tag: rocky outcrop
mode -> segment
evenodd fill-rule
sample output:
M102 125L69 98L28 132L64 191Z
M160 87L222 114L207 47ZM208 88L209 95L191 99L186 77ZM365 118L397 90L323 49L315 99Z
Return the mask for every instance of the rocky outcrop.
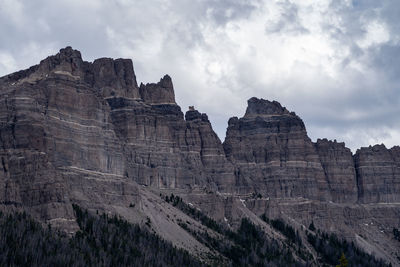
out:
M175 98L173 84L171 79L167 74L157 83L149 83L145 85L143 84L140 85L140 93L141 97L146 103L153 104L175 104Z
M72 47L65 47L67 48L61 49L59 53L53 56L50 56L39 63L38 70L34 73L37 75L48 75L54 72L61 74L61 73L66 75L70 74L70 76L75 77L84 78L87 67L88 69L88 64L83 61L80 52L71 48Z
M114 60L110 58L102 58L94 61L93 64L90 64L89 71L86 75L86 79L94 88L98 88L101 90L103 97L113 97L140 98L139 91L133 67L133 62L129 59L118 59Z
M130 101L126 99L115 99L108 99L111 110L111 116L118 136L124 143L124 151L127 156L128 176L141 184L164 189L173 188L180 189L208 188L214 190L232 188L233 167L226 159L220 140L213 130L206 114L199 115L199 119L192 116L190 110L186 115L187 121L184 120L180 107L175 104L147 104L146 102Z
M246 110L245 115L246 118L264 116L291 115L296 116L295 113L290 114L290 112L284 107L282 107L280 103L276 101L270 101L253 97L253 98L249 99L248 102L248 106Z
M387 149L384 145L377 145L359 149L354 156L355 165L357 174L357 183L359 191L359 201L362 203L396 203L400 202L400 174L399 147L395 147L391 149Z
M17 206L28 207L32 214L44 221L63 225L67 228L74 225L68 222L74 217L71 207L72 202L81 203L85 202L102 207L107 204L133 201L135 189L125 195L124 188L132 188L125 177L125 157L122 152L122 145L115 133L110 117L108 103L104 100L99 88L94 88L92 84L85 82L86 76L90 72L89 63L82 62L79 52L66 47L59 54L48 58L35 67L18 75L22 76L15 81L15 76L2 78L0 109L1 123L0 132L2 149L3 175L2 183L5 184L2 203L13 203ZM111 195L115 190L115 184L119 184L120 197L112 199ZM91 193L95 196L88 197Z
M183 189L206 188L210 190L233 190L233 167L226 159L221 142L204 113L197 118L188 112L186 121L180 108L176 105L171 78L167 75L156 84L142 85L139 93L131 60L114 60L105 58L96 60L92 63L83 61L79 52L67 46L54 56L49 57L30 69L0 79L1 91L0 114L1 118L0 139L3 150L2 154L4 195L1 203L14 203L20 206L33 203L41 210L36 213L48 213L40 219L52 221L60 217L69 219L72 215L70 202L87 203L100 209L106 209L102 202L113 205L134 201L137 196L131 182L163 189ZM39 198L26 202L22 200L31 198L23 192L35 191L36 183L22 183L26 179L43 183ZM62 217L48 206L58 208L59 204L67 210ZM32 172L22 172L33 163ZM22 162L20 153L26 155ZM15 164L23 164L18 169ZM21 178L27 175L32 178Z
M101 58L96 60L92 63L83 61L80 52L69 47L66 47L57 54L49 57L41 61L40 64L32 67L28 70L9 75L9 79L22 83L27 82L32 84L44 79L52 78L71 81L79 84L83 84L97 89L101 93L103 97L116 97L139 98L139 90L134 72L132 60L128 59L121 59Z
M234 117L229 120L224 148L228 158L237 168L236 174L240 192L257 192L267 197L282 198L288 198L301 197L322 200L330 200L327 181L316 150L308 136L303 122L295 113L291 113L278 103L252 97L248 102L248 106L245 116L240 119Z
M66 47L55 56L51 56L31 68L1 78L2 96L1 108L2 124L0 141L4 150L13 153L12 149L33 150L37 153L45 153L47 159L55 172L66 167L111 174L132 179L141 184L164 188L206 188L232 193L246 193L257 192L269 197L287 198L300 197L346 203L363 202L390 202L398 200L397 190L399 149L374 148L362 149L356 153L354 166L350 151L341 143L319 140L314 146L307 136L304 124L300 118L276 102L253 98L249 100L245 116L240 119L230 118L226 141L223 146L213 130L207 116L191 109L183 116L180 107L176 105L172 81L168 74L156 83L137 86L132 60L103 58L90 62L83 61L79 51ZM5 171L12 155L4 154L2 162Z
M234 166L226 159L225 153L221 142L219 138L213 130L207 115L204 113L200 113L196 110L192 111L190 110L185 113L186 123L186 129L185 142L189 147L191 151L196 151L200 154L200 158L208 180L216 184L214 189L223 192L230 193L234 192L235 188Z
M329 188L329 191L332 197L332 201L342 203L354 203L358 201L358 196L356 176L355 167L352 155L352 153L349 148L346 148L344 143L333 141L329 141L326 139L318 139L315 145L318 154L325 173Z
M390 238L388 234L398 222L400 195L400 147L386 149L383 145L360 149L354 156L344 144L323 139L312 143L300 118L275 101L250 98L244 118L233 117L229 120L226 138L223 144L213 130L207 115L191 108L184 114L176 102L171 78L166 74L159 82L137 86L132 60L103 58L90 62L83 61L80 52L68 47L30 68L0 78L0 209L9 208L24 209L42 221L72 232L76 227L71 204L76 203L89 209L118 214L136 223L151 217L153 229L179 246L196 247L194 239L180 227L170 214L187 220L187 216L182 214L160 198L165 192L179 194L206 213L233 226L244 216L260 222L259 215L266 213L272 218L279 217L306 227L312 219L323 229L346 233L345 237L352 238L352 231L362 235L371 233L365 224L374 218L374 238L382 242ZM388 242L387 251L395 253L397 242ZM371 246L379 244L371 238Z

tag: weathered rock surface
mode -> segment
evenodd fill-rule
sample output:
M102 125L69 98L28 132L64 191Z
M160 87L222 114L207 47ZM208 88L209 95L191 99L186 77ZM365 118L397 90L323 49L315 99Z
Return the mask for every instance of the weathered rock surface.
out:
M125 163L121 144L113 129L109 113L110 108L101 93L101 88L95 88L85 81L93 66L82 60L78 51L67 48L61 50L59 54L50 57L31 69L1 78L1 100L0 105L1 127L0 131L4 168L5 185L2 203L14 203L18 206L28 207L33 214L42 220L58 224L64 224L67 228L71 226L68 220L72 220L74 216L71 207L72 202L86 202L94 205L105 206L106 202L121 203L121 198L126 198L124 202L134 201L135 190L131 190L124 197L124 187L133 187L118 179L124 178ZM117 184L121 184L117 190L119 198L109 199ZM94 194L98 193L97 197L87 197ZM108 185L102 185L103 181Z
M390 237L391 228L400 226L400 147L387 149L383 145L360 149L354 156L344 144L325 140L312 143L300 118L277 103L251 97L244 118L230 118L226 139L223 145L213 130L206 114L190 108L185 115L176 103L172 80L167 74L157 83L138 86L131 60L102 58L91 62L83 61L80 52L68 47L30 68L0 78L0 209L23 209L42 221L72 232L76 229L72 203L94 210L118 214L133 222L143 222L150 218L152 229L178 246L199 254L211 252L180 227L176 218L191 221L191 227L203 228L160 198L158 194L171 193L178 194L206 213L233 226L244 216L256 223L268 228L257 216L266 213L272 218L280 217L297 226L307 226L313 219L322 230L336 232L347 238L358 241L370 248L384 248L378 255L395 260L399 245ZM369 221L374 222L374 227L365 226ZM270 233L274 238L280 234Z
M143 84L140 85L140 93L141 97L146 103L153 104L175 104L175 98L173 84L171 79L167 74L157 83L149 83L145 85Z
M375 146L358 149L354 156L359 192L359 201L362 203L400 203L400 159L399 155L400 147L393 147L392 149L388 149L383 145L375 145Z
M3 150L2 155L4 193L2 203L16 203L21 206L27 206L20 200L26 198L25 191L36 190L33 185L25 184L12 173L18 171L19 176L30 175L46 185L38 198L30 202L37 204L42 210L36 214L48 214L39 218L46 221L53 221L60 217L69 218L73 215L70 206L71 202L85 203L92 206L118 205L128 205L138 197L131 183L135 182L157 188L207 188L214 191L219 188L233 190L233 167L226 159L220 140L214 132L205 114L201 115L203 119L189 118L186 122L180 108L175 103L172 81L169 76L165 76L159 83L142 86L139 93L131 60L120 59L114 60L105 58L96 60L92 63L83 61L79 52L67 46L54 56L49 57L30 69L6 76L0 79L1 91L0 114L1 120L0 139ZM15 168L15 153L29 154L28 163L18 163L25 167L32 163L38 171L27 173L21 172L22 168ZM49 212L46 201L67 207L63 216ZM32 157L43 157L41 165ZM61 185L47 186L57 182ZM21 194L21 187L27 188Z
M329 190L332 197L332 201L342 203L355 203L358 199L357 182L354 161L350 149L346 148L344 143L339 143L335 141L329 141L326 139L318 139L315 145L317 151L328 182Z
M129 59L118 59L114 60L110 58L102 58L94 61L93 64L87 64L89 70L85 75L85 81L89 82L92 86L101 90L103 97L117 97L140 98L139 91L133 67L133 62Z
M212 129L209 120L191 118L187 117L187 121L184 120L180 107L175 104L153 104L149 105L145 102L140 102L114 98L108 100L111 108L111 116L118 136L124 143L124 150L127 157L127 174L140 184L151 186L162 189L173 188L183 188L187 189L204 188L215 190L219 187L223 189L232 188L233 166L226 160L222 145L218 137ZM203 118L208 117L203 113Z
M245 115L242 119L230 118L224 148L228 158L237 168L236 174L239 185L239 192L257 192L266 197L285 198L303 197L312 199L325 200L331 199L325 174L315 148L307 134L303 121L296 115L290 112L278 103L252 97L248 102L248 107Z

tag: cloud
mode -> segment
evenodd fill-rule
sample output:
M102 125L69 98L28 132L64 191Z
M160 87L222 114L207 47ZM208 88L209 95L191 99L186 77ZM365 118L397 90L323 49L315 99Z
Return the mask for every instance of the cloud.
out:
M287 0L282 2L278 2L277 7L276 5L275 9L270 10L271 14L270 14L266 24L266 30L267 34L275 33L279 33L283 32L295 34L301 34L308 33L308 31L302 24L299 17L299 7L295 3L291 3L291 2Z
M13 56L9 53L0 51L0 72L3 73L8 73L16 69L16 62Z
M399 20L400 4L395 0L386 1L326 0L221 0L150 0L56 1L0 0L0 33L3 37L0 46L0 75L36 64L47 55L56 53L59 48L71 45L82 52L84 58L89 61L102 56L132 58L139 81L147 82L156 81L166 73L171 75L175 84L177 101L184 108L193 104L202 112L207 112L217 132L223 140L229 116L243 116L247 98L255 96L278 101L301 116L304 120L312 139L323 137L344 141L354 150L360 146L385 142L388 147L399 143L400 127L397 115L400 111L400 25Z

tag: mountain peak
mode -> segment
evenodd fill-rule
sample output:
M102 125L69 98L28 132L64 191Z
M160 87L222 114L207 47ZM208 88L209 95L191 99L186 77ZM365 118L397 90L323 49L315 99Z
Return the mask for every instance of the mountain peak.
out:
M81 54L79 50L74 50L71 46L67 46L67 47L60 49L59 53L55 55L50 56L40 62L39 67L39 73L48 73L54 70L59 71L65 71L71 73L76 73L82 70L83 66L83 62Z
M60 49L59 53L56 56L58 55L60 58L69 59L78 59L82 60L81 54L80 51L74 49L70 46L67 46L67 47Z
M248 106L245 115L245 117L258 115L278 115L289 114L289 111L284 107L282 107L280 103L276 101L271 101L254 97L252 97L246 102L248 102Z
M139 89L143 100L148 103L155 104L176 104L175 101L174 89L172 80L170 76L166 74L158 83L153 83L141 84Z

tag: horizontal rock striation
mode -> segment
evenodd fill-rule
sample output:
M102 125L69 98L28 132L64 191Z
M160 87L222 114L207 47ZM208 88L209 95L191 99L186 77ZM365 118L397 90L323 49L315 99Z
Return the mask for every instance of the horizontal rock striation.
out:
M1 78L0 116L1 124L0 131L2 151L4 185L3 203L13 203L17 206L28 207L33 214L43 220L56 224L64 222L69 227L68 220L74 218L70 203L82 201L89 192L95 192L100 185L99 177L106 181L110 179L123 178L125 173L125 157L122 152L122 145L115 133L109 114L110 108L102 96L101 88L85 81L93 69L91 63L83 62L78 51L67 48L61 50L59 54L47 58L38 65L26 71ZM98 197L86 202L103 206L107 198ZM109 181L109 188L97 191L103 194L114 190L111 185L116 181Z
M214 190L232 188L233 166L226 160L221 142L213 130L205 114L201 115L202 119L189 118L190 110L187 114L187 120L184 119L180 107L175 104L149 104L145 102L129 101L125 99L108 99L111 109L111 116L118 136L124 143L124 150L127 157L128 167L127 172L129 177L141 184L163 189L172 188L182 188L186 189L207 188Z
M300 197L342 203L397 202L399 198L398 189L400 152L398 147L389 150L380 146L360 149L353 158L350 150L342 143L320 140L313 144L309 138L302 120L275 101L250 98L244 118L230 118L226 139L223 145L213 130L206 114L191 109L184 115L175 101L172 79L166 74L158 83L142 84L138 87L131 60L103 58L90 62L83 61L79 51L66 47L56 55L47 58L31 68L8 75L0 79L1 92L0 111L1 123L0 140L3 150L2 160L4 177L11 177L10 171L5 175L14 153L28 153L32 156L44 154L48 164L41 167L45 171L57 173L51 177L61 177L67 168L113 175L161 189L185 189L206 188L227 193L259 193L265 197L286 198ZM17 197L13 200L5 198L3 202L14 202Z
M354 156L355 165L357 174L357 181L359 192L359 201L362 203L400 203L400 149L398 146L388 149L383 145L376 145L359 149Z
M172 79L167 74L158 82L138 86L131 60L103 58L90 62L83 61L79 51L66 47L33 67L0 78L0 209L24 209L40 220L71 232L77 229L71 204L76 203L89 209L118 214L134 222L152 220L153 229L179 246L195 248L195 239L182 229L172 217L187 218L158 196L166 193L178 193L198 208L217 219L233 225L245 215L255 221L261 221L258 216L265 213L272 217L278 217L306 226L313 220L324 230L342 232L343 236L360 240L360 236L374 233L368 241L373 247L387 241L386 250L393 256L397 248L388 233L398 226L400 195L400 146L389 149L382 145L359 149L355 155L342 143L320 139L315 143L311 142L302 119L275 101L253 98L249 99L245 115L241 118L233 117L229 121L225 140L223 144L213 130L207 115L191 108L184 114L176 103ZM373 220L373 231L368 228Z
M291 113L278 103L252 97L248 102L248 106L245 116L240 119L235 117L230 119L224 144L224 148L228 159L238 168L236 173L240 192L252 192L256 191L266 197L287 198L302 197L321 200L330 200L327 181L317 152L307 133L303 122L295 113Z
M355 168L351 150L345 147L345 143L339 143L335 141L329 141L326 139L318 139L315 145L318 154L325 173L329 188L329 191L332 197L332 201L342 203L355 203L358 199L358 195L357 182Z
M180 107L176 105L171 78L166 75L156 84L143 85L138 88L131 60L102 58L90 63L82 60L80 52L67 47L54 56L49 57L36 66L1 78L0 122L0 135L2 170L1 180L3 191L1 203L37 207L36 217L51 222L60 218L68 220L73 217L70 203L75 202L106 210L111 206L129 205L139 198L132 182L161 189L184 189L233 190L234 167L227 160L220 140L213 130L205 114L198 119L194 116L185 119ZM30 192L41 192L34 195Z

